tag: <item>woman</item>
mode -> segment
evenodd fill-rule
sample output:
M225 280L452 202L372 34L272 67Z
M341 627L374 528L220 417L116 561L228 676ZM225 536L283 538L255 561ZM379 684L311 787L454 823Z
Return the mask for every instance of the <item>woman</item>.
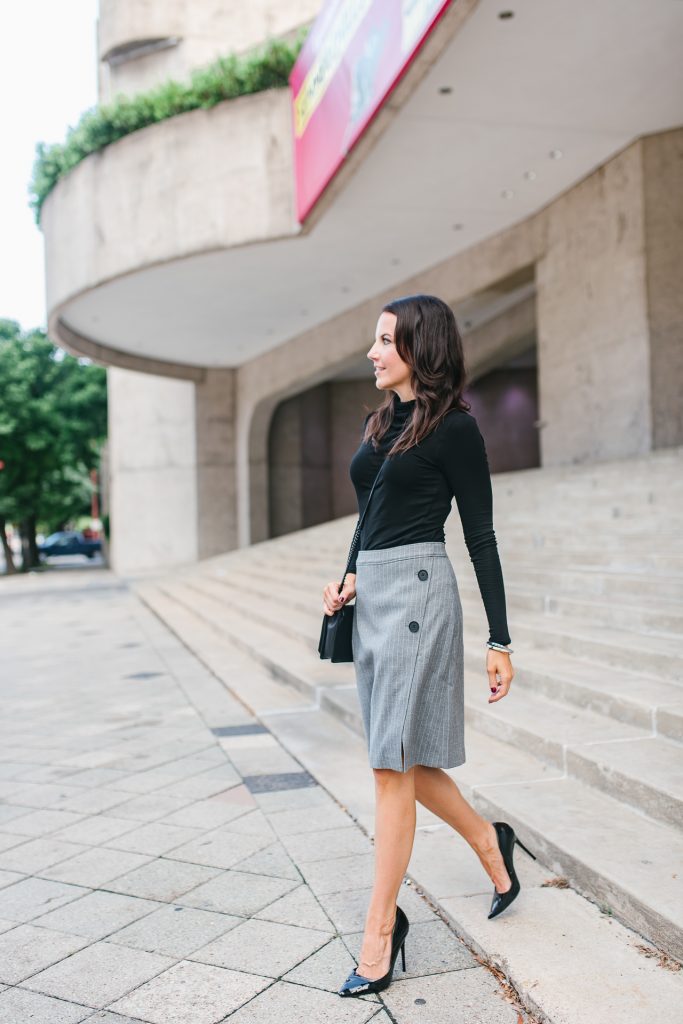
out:
M483 438L463 396L465 374L462 342L451 308L435 296L413 295L385 304L378 321L375 340L367 356L373 362L377 388L388 393L383 405L366 416L361 444L351 460L350 469L361 515L380 467L382 471L369 503L357 553L340 593L338 581L324 588L324 611L330 615L356 597L352 642L359 697L376 792L375 877L359 961L338 992L343 997L381 991L390 983L398 951L403 953L409 923L396 901L412 852L417 799L468 840L495 886L489 918L501 913L520 891L511 856L517 838L507 822L486 822L464 798L445 770L465 763L462 610L455 573L445 550L444 525L455 495L467 547L474 566L489 625L486 661L491 703L506 697L513 677L502 573L493 526L491 480Z

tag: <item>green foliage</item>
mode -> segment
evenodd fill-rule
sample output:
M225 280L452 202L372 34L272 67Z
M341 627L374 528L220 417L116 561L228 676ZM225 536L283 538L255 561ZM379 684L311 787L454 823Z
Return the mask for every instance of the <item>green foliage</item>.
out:
M86 157L125 136L150 125L185 112L201 108L208 109L223 101L269 89L285 87L308 30L304 27L292 44L278 39L271 40L262 48L240 57L233 54L220 58L208 67L194 71L188 84L168 81L152 90L132 96L119 95L112 103L94 108L84 113L76 126L69 129L65 143L50 145L39 143L36 147L36 158L29 190L36 220L39 224L42 204L57 182Z
M16 321L0 320L0 459L5 463L0 472L0 517L16 523L36 517L52 531L71 516L86 510L91 487L88 470L97 465L99 449L106 435L106 372L104 368L73 357L56 348L41 330L22 333Z

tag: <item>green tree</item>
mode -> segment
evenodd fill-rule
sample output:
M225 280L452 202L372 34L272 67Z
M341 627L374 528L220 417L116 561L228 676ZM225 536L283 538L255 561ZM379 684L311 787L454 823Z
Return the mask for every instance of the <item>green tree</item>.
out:
M39 523L51 530L62 526L70 517L86 510L91 488L89 471L97 465L101 446L106 436L106 372L104 368L69 355L54 345L42 330L23 332L16 321L0 320L0 540L4 547L8 572L14 570L5 530L7 522L18 523L22 539L22 566L25 571L39 563L35 532Z

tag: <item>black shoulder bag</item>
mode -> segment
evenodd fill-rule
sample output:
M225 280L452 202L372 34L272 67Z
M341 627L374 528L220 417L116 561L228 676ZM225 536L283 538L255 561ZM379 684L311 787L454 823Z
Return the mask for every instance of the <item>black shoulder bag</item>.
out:
M345 604L331 615L324 614L318 648L320 659L329 659L333 662L353 662L352 641L352 632L354 609L354 604ZM338 594L342 590L356 549L359 543L362 526L373 492L387 460L385 458L375 478L362 515L358 520L347 560L345 571L338 588Z

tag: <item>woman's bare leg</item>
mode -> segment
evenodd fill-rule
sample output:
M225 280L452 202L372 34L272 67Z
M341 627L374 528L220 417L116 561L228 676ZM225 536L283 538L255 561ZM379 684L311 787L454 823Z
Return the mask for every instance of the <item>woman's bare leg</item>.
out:
M507 891L512 884L499 849L496 831L491 822L481 817L463 796L454 780L442 769L418 765L415 769L415 795L417 800L450 825L470 843L499 893Z
M397 897L410 860L414 840L416 816L414 767L405 772L386 769L374 769L376 798L374 843L375 851L375 875L372 895L366 917L365 930L357 972L367 978L375 980L388 972L391 952L391 937L395 919Z

